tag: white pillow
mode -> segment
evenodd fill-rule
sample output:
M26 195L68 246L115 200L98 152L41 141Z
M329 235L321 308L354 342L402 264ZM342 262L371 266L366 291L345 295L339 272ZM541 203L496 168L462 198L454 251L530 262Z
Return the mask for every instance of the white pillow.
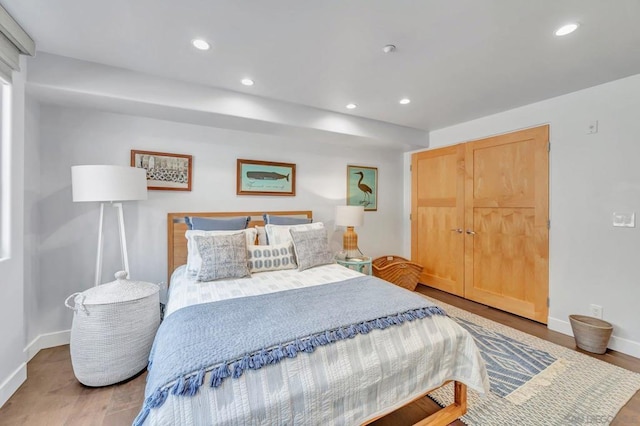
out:
M268 244L267 240L266 231L264 226L254 226L257 231L258 245L266 245Z
M294 229L300 231L321 229L325 229L322 222L314 222L314 223L294 225L278 225L266 224L265 228L268 238L269 244L285 244L293 241L290 233L290 229Z
M185 236L187 240L187 274L191 276L196 276L202 265L202 260L198 250L198 245L194 238L195 236L199 236L203 237L219 235L230 235L244 233L245 235L247 245L254 244L257 234L256 228L248 228L243 230L225 231L211 231L189 230L186 231Z

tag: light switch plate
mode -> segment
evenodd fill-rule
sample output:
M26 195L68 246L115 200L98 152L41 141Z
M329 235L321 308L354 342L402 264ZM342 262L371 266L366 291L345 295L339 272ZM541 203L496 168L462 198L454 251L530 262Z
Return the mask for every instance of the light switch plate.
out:
M635 212L613 212L613 227L635 227Z

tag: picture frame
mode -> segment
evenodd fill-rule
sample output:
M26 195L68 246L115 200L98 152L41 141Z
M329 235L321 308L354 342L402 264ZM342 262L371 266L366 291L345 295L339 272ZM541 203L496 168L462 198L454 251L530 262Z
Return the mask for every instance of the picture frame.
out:
M181 154L157 152L153 151L131 150L131 166L145 169L147 176L147 190L156 190L191 191L192 183L192 156Z
M378 203L377 193L378 191L378 169L375 167L371 167L351 165L347 165L347 205L352 206L364 206L364 211L377 211Z
M256 195L279 196L295 196L296 190L296 165L291 163L285 163L253 160L241 159L237 159L237 195Z

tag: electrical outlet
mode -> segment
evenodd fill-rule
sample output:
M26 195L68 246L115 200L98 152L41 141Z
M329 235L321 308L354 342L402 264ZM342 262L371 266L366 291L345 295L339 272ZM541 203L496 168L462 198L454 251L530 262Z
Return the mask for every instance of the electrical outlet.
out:
M590 122L587 129L587 134L594 134L598 132L598 121L596 120L594 120Z
M613 227L635 227L635 212L613 212Z
M591 316L597 318L602 319L603 317L603 310L602 306L593 304L592 303L589 307L590 312Z

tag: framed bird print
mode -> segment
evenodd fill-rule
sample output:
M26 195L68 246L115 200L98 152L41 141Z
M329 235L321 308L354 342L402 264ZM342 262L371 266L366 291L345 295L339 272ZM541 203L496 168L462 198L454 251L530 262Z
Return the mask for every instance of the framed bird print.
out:
M378 169L374 167L347 165L347 205L358 206L364 206L364 211L377 211L377 205Z

